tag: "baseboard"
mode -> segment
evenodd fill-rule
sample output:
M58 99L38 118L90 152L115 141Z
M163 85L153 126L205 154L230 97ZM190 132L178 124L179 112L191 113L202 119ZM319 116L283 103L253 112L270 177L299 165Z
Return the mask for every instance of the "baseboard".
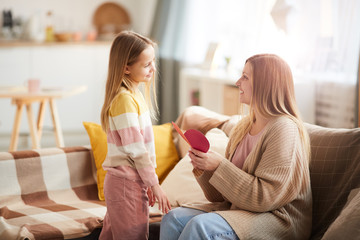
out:
M63 131L64 142L65 146L81 146L90 144L88 136L85 131ZM43 132L41 140L41 148L56 147L56 143L54 133L49 131L50 132ZM18 145L17 150L24 150L31 149L32 144L31 139L29 133L20 133L19 136ZM8 151L11 137L11 133L0 133L0 151Z

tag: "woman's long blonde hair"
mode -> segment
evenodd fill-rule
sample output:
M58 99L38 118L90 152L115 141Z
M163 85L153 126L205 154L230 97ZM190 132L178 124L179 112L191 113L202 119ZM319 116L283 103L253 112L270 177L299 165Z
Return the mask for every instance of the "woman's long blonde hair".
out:
M291 70L287 63L282 59L276 55L272 54L258 54L247 59L245 63L249 63L251 65L252 73L251 82L250 82L252 89L252 97L249 106L249 114L236 125L232 131L231 135L232 141L231 139L232 144L229 144L227 148L227 158L231 157L230 154L233 154L238 144L250 130L255 120L255 111L266 118L270 118L282 116L286 116L293 120L298 127L302 143L308 155L310 154L310 143L308 134L301 119L298 108L296 104L293 78Z
M125 73L126 66L130 66L136 62L140 54L149 46L156 47L155 43L149 39L137 33L130 31L122 31L117 35L113 41L110 52L109 61L104 103L101 112L101 124L104 131L106 132L109 127L109 113L111 105L113 101L119 93L121 86L131 91L134 91L132 80ZM146 84L145 93L147 103L150 109L151 115L155 118L157 111L156 91L155 80L155 72L152 79L152 80Z

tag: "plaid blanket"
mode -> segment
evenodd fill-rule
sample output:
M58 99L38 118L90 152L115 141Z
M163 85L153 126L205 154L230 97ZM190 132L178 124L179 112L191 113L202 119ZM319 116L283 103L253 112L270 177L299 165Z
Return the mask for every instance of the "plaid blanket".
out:
M37 150L6 152L0 153L0 239L65 239L82 237L90 234L94 229L102 226L102 220L106 212L105 202L98 201L94 161L93 162L91 149L86 147L68 147L66 148L52 148Z

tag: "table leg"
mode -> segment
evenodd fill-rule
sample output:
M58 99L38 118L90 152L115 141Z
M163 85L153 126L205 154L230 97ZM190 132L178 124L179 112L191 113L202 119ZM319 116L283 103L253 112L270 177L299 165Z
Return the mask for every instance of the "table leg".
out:
M38 114L37 123L37 135L40 143L41 139L43 126L43 123L45 108L47 100L42 100L40 103Z
M33 115L31 103L27 103L26 105L28 120L30 131L32 142L32 149L39 149L40 147L40 143L39 143L37 127L36 126Z
M57 147L64 147L64 142L61 128L58 114L56 106L55 101L54 99L49 99L50 108L51 112L52 119L53 121L55 137L56 137Z
M14 123L10 144L9 151L16 151L18 142L19 132L20 125L21 121L22 111L24 104L21 102L15 102L16 106L16 111Z

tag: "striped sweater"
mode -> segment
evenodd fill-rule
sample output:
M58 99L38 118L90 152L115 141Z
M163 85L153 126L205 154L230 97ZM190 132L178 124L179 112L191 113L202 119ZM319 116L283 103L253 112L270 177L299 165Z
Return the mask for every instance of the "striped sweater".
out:
M262 135L246 159L242 169L238 168L228 160L224 158L216 170L212 172L206 171L202 174L198 171L193 171L207 198L211 203L191 207L208 211L215 211L229 223L240 239L308 239L311 232L312 198L309 169L307 157L300 139L298 128L293 121L285 117L279 117L268 123ZM233 144L231 137L229 144Z
M108 152L105 160L103 164L103 168L112 174L132 180L142 180L148 186L152 186L158 184L158 178L155 172L156 163L154 139L151 119L148 108L143 96L139 90L132 92L123 88L113 102L110 108L109 124L109 128L107 132Z

